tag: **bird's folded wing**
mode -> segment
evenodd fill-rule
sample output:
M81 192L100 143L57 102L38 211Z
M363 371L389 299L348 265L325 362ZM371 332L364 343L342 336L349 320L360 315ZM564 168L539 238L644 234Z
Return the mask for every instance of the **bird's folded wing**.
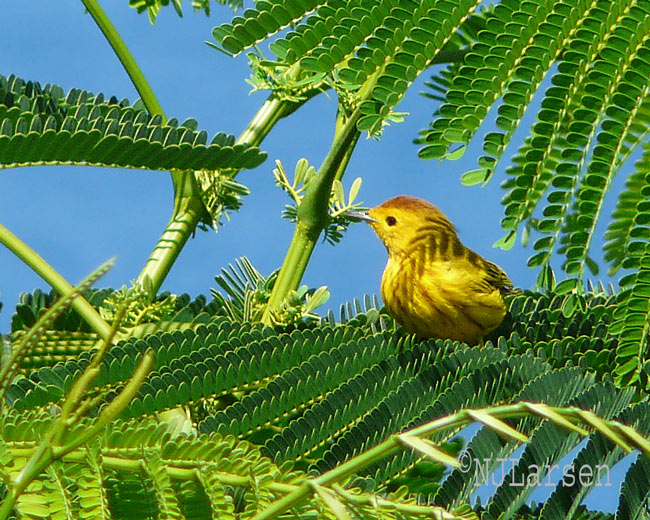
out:
M485 275L484 282L489 285L492 289L496 288L504 292L510 292L515 290L512 283L504 271L497 265L487 260L484 260Z

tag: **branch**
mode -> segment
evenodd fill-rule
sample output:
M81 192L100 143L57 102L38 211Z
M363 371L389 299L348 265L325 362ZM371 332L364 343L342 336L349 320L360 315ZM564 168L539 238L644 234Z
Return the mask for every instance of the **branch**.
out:
M297 210L297 222L292 240L273 288L262 319L263 323L270 324L273 313L278 309L290 291L297 288L302 278L321 232L327 224L329 202L333 181L341 178L350 158L359 136L356 126L361 114L357 108L342 125L337 125L337 131L330 149L317 174L307 186L305 194Z
M19 258L58 292L62 299L70 297L75 293L75 288L64 279L60 274L32 249L0 223L0 242ZM89 302L78 294L72 302L72 306L96 333L103 339L108 338L110 331L110 327Z
M159 102L136 61L118 32L104 11L96 0L81 0L84 5L112 48L135 87L150 114L153 115L161 115L164 122L168 121Z

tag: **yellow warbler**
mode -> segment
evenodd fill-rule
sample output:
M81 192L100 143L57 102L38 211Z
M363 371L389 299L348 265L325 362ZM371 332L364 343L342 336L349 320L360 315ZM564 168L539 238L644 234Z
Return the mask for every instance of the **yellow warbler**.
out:
M514 288L503 270L493 263L486 260L462 244L453 225L437 207L421 199L408 196L397 196L364 213L351 211L351 215L367 221L387 248L388 260L381 282L381 296L391 315L407 330L423 337L459 340L471 344L481 343L485 335L501 323L506 312L503 295Z

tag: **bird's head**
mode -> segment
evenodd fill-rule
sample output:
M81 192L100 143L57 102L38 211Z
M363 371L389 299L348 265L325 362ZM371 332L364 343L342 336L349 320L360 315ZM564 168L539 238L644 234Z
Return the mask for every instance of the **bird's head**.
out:
M424 233L448 232L455 233L453 225L437 207L424 200L414 197L401 195L390 199L364 213L355 213L351 215L368 222L387 248L389 255L398 255L402 253L418 238Z

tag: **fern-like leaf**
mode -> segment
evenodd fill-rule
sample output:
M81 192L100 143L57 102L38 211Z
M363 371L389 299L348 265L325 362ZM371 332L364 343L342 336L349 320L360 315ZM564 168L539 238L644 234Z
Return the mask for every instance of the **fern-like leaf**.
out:
M161 116L149 116L142 102L130 105L127 99L120 101L114 97L106 100L103 94L97 95L74 88L66 95L61 87L25 81L14 76L0 76L0 169L4 168L42 164L77 164L158 170L216 170L226 168L253 168L262 163L266 156L256 148L243 144L235 144L234 136L218 133L208 145L206 131L197 131L197 122L191 119L179 125L177 120L163 121Z

